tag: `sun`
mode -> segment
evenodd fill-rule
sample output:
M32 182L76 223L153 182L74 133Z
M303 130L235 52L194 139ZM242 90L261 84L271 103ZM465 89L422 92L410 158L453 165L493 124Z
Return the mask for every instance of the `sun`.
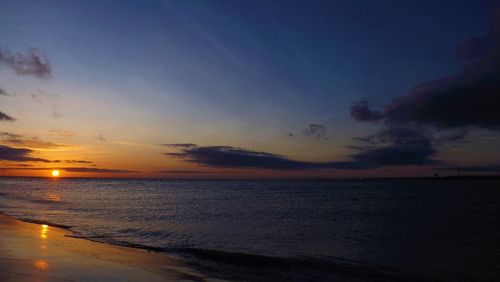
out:
M60 175L60 171L58 170L53 170L52 169L51 174L53 177L58 177Z

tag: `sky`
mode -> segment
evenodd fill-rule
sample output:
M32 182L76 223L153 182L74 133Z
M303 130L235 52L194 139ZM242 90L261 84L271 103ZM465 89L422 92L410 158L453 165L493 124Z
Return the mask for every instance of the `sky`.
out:
M232 178L313 177L330 178L455 175L458 168L468 174L491 174L500 171L500 17L498 1L157 1L7 1L0 3L0 171L3 175L48 176L51 169L60 169L63 176L78 177Z

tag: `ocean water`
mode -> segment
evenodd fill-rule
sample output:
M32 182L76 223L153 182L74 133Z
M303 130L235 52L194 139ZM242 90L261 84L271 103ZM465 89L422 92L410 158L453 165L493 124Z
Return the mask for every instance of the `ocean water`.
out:
M155 250L182 259L188 264L212 277L233 280L386 281L492 281L500 279L500 181L383 180L377 181L344 181L164 180L0 178L0 212L25 220L44 222L69 228L75 236L97 241Z

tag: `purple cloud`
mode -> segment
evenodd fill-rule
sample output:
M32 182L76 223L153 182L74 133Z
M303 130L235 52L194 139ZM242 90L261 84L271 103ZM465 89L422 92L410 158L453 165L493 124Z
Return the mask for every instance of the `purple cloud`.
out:
M4 65L12 69L16 74L21 75L31 75L40 78L47 79L52 77L51 71L51 67L50 63L47 58L39 49L31 48L28 53L25 55L17 52L13 53L11 51L4 49L0 49L0 65Z
M15 148L3 145L0 145L0 160L10 161L21 162L31 161L34 162L44 162L49 163L50 161L45 159L39 158L34 158L29 156L33 151L29 149L21 148Z
M180 152L172 153L163 153L167 156L177 158L203 166L218 168L248 168L282 170L309 170L332 169L369 169L395 165L419 165L438 164L441 162L433 159L436 152L427 140L420 140L413 142L396 142L392 141L390 146L372 147L374 146L363 146L356 148L357 152L351 155L349 160L345 161L313 162L294 160L282 155L265 152L251 150L229 146L193 146L181 148Z

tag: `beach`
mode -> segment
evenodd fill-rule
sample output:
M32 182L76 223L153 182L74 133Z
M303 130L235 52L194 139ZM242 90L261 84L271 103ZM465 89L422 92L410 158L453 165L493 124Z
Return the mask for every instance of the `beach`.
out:
M206 280L202 275L189 269L179 260L160 254L143 250L111 245L87 240L69 237L70 233L68 230L41 224L23 222L5 215L0 215L0 281L139 281Z

